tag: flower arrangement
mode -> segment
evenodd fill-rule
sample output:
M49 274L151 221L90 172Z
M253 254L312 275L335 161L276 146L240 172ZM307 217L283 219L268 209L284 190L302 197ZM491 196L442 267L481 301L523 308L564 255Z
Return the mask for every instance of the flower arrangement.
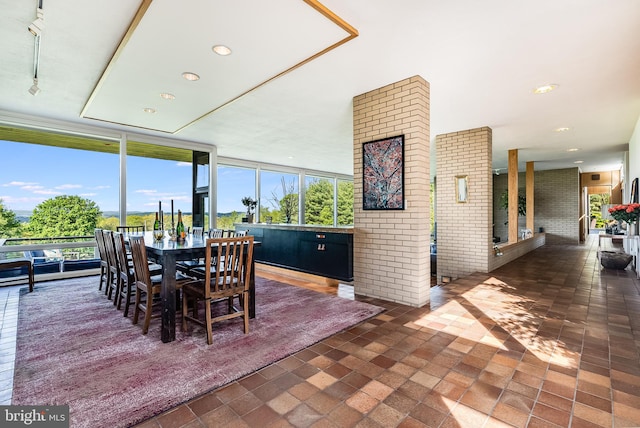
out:
M616 205L608 209L610 215L619 222L623 221L629 224L631 224L637 221L640 214L640 203L633 203L627 204Z

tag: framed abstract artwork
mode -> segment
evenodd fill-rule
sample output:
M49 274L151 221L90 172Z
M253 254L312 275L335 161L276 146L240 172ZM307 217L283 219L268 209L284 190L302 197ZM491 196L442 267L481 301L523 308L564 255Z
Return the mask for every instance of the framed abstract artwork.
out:
M405 210L404 197L404 135L403 135L368 142L363 144L363 210Z

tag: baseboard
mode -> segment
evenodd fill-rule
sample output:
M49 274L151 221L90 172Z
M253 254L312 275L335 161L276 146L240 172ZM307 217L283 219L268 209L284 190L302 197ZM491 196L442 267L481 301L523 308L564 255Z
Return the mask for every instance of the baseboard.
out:
M255 263L256 274L258 275L262 272L288 277L292 279L313 283L324 286L332 286L337 287L340 283L351 284L334 279L324 277L288 269L260 263Z

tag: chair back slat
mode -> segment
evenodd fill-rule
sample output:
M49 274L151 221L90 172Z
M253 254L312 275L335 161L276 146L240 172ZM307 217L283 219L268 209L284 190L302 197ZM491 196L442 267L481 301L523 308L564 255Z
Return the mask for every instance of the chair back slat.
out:
M109 267L114 273L119 272L117 259L115 249L113 235L115 233L109 230L105 230L103 235L105 250L106 255Z
M123 225L125 226L118 226L116 227L116 231L123 233L141 233L145 232L145 228L144 225L129 226Z
M133 265L134 265L134 276L136 282L141 282L147 285L151 284L149 268L145 244L143 236L130 236L129 241Z
M253 236L245 237L215 238L207 239L205 265L212 267L206 270L205 283L210 285L205 288L205 299L223 297L247 291L250 283L251 264L253 257Z
M224 230L215 228L209 230L209 238L222 238L223 236Z
M101 229L95 229L94 234L96 240L96 244L98 249L99 256L102 262L106 264L108 263L104 241L104 231Z
M126 245L123 233L115 232L117 233L113 233L114 247L117 260L121 273L122 274L126 274L126 278L130 278L130 274L129 263L128 264Z

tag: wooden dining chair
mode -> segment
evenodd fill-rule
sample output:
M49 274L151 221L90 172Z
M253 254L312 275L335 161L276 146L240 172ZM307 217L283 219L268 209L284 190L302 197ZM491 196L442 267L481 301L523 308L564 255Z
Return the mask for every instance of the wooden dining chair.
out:
M145 231L145 226L143 225L130 226L124 225L126 226L117 226L116 229L117 232L126 233L144 233Z
M125 240L123 233L117 232L113 234L115 252L119 269L119 274L116 297L117 301L117 309L120 310L124 300L124 316L127 318L132 298L134 294L135 280L135 275L132 261L129 258Z
M151 275L145 246L144 237L142 235L129 237L129 244L131 251L134 271L135 287L135 304L133 320L133 324L137 324L141 310L144 313L143 334L147 335L151 319L161 314L153 314L153 310L154 296L158 296L161 290L162 275ZM176 290L180 290L185 282L193 279L176 272Z
M178 261L176 265L176 269L184 274L189 276L193 276L193 270L197 268L204 268L204 259L200 258L198 259L188 260L182 261ZM222 237L222 229L210 229L208 233L208 238L218 237ZM193 227L193 237L199 236L200 238L204 238L204 228L200 227Z
M118 283L120 276L120 268L118 264L113 235L115 232L106 229L103 234L105 250L108 263L109 275L107 286L105 292L110 300L113 298L113 305L117 304Z
M110 271L109 272L108 261L104 244L103 230L97 228L94 230L94 234L100 260L100 270L99 287L99 291L102 290L103 284L108 284Z
M204 229L203 227L195 226L191 229L191 232L194 238L195 237L202 238L204 234Z
M203 325L206 329L207 342L210 346L213 342L212 325L218 322L239 317L243 318L245 335L249 330L249 291L253 250L254 236L207 239L205 257L205 265L217 268L205 269L205 279L188 282L183 285L182 324L183 331L187 331L187 320ZM218 303L226 303L226 313L212 312L212 306ZM200 301L204 306L204 321L198 315ZM188 304L193 304L193 312L190 316ZM234 305L237 296L239 306Z
M213 228L209 230L208 237L211 238L222 238L224 233L224 231L223 229Z

